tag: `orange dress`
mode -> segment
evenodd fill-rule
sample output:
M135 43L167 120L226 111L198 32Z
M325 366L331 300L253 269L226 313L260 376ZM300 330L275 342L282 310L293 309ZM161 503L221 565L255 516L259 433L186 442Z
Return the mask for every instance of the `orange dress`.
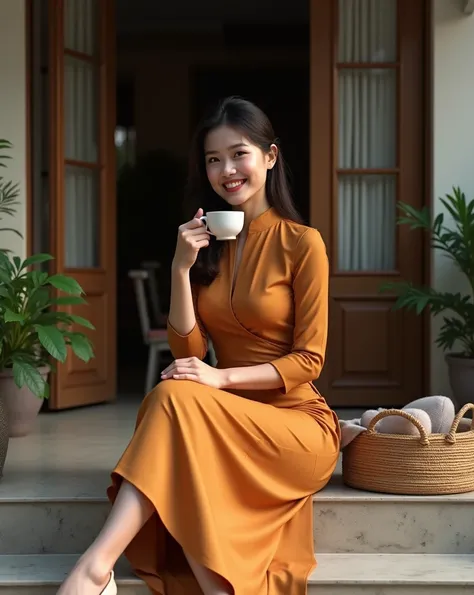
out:
M307 591L307 577L315 566L312 524L312 494L326 486L338 459L340 437L338 419L311 383L319 374L323 365L327 335L328 301L328 263L324 244L318 231L281 218L272 207L251 223L232 292L236 242L228 242L221 261L220 274L209 287L202 287L194 294L197 324L188 336L181 336L168 324L170 344L174 357L205 356L208 334L213 341L220 369L271 363L281 375L284 386L276 390L223 391L190 381L165 380L146 396L139 411L135 434L113 473L109 496L113 502L123 477L136 486L153 504L156 511L125 552L137 574L144 579L153 594L194 595L202 593L187 563L183 550L230 582L236 595L304 595Z

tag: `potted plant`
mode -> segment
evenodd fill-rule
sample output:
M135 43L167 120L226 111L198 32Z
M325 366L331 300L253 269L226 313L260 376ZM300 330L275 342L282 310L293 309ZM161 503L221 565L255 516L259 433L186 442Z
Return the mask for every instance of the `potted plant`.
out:
M7 181L0 175L0 215L6 215L13 216L16 211L16 207L19 204L17 200L19 193L19 188L17 184ZM8 448L9 430L5 401L0 391L0 477L2 476L3 468L5 461ZM12 148L11 142L0 138L0 151L4 151ZM0 167L6 167L4 161L11 157L2 152L0 155ZM18 231L10 228L2 228L2 231L10 231L22 237ZM4 218L0 216L0 221Z
M415 311L419 315L428 308L433 316L443 315L443 321L435 342L445 353L445 358L448 366L449 378L454 399L459 407L473 400L474 372L474 200L468 201L459 187L454 187L453 192L440 199L445 209L452 219L452 224L448 227L445 222L445 216L442 212L433 220L429 209L425 207L420 210L402 202L398 205L403 214L398 220L398 224L407 224L413 229L420 229L429 233L431 247L444 253L464 277L470 290L466 293L439 291L431 287L419 287L407 282L385 284L381 290L394 290L397 295L394 309L405 308Z
M32 266L52 260L49 254L37 254L23 260L16 256L11 259L0 251L0 392L5 400L10 429L10 437L24 435L28 433L41 407L42 400L49 397L48 374L53 361L65 362L69 345L77 357L87 362L93 357L92 344L85 334L74 329L78 324L93 330L93 325L83 317L57 310L58 306L70 306L85 303L82 289L74 279L61 274L51 275L44 271L32 269ZM69 295L56 296L56 289Z
M94 355L91 343L86 335L76 330L77 324L93 330L92 324L85 319L57 308L85 303L82 287L73 279L61 274L51 275L35 267L53 259L50 254L37 254L23 260L17 256L12 257L4 250L0 250L0 400L6 413L10 436L19 436L28 433L41 407L43 400L49 396L48 375L54 361L65 362L69 345L75 355L87 362ZM18 187L0 180L0 213L13 214L15 203L12 199L12 188L18 197ZM10 144L3 140L0 148L11 148ZM59 291L68 295L58 295ZM0 453L0 469L2 462Z

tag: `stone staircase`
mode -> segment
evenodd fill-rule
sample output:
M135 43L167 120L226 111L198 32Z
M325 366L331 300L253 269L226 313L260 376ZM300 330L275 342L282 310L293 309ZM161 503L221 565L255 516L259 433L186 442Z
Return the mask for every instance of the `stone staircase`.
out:
M319 567L310 580L309 595L460 595L474 592L474 494L442 497L398 497L360 492L347 489L342 484L340 476L336 475L326 489L314 497L315 539ZM104 498L79 495L73 498L59 496L42 501L25 498L0 498L0 595L53 595L77 556L92 540L107 514L108 504ZM123 560L116 569L120 595L145 595L148 591L141 581L133 576Z
M109 506L104 494L109 481L109 472L126 445L133 431L138 400L124 399L111 405L40 416L36 430L31 436L11 441L4 478L0 480L0 595L53 595L77 557L92 541L107 515ZM400 497L349 490L341 484L340 467L326 489L314 497L314 535L319 567L310 579L308 595L460 595L474 592L474 494L434 497ZM148 595L148 590L130 571L124 560L115 568L120 595Z

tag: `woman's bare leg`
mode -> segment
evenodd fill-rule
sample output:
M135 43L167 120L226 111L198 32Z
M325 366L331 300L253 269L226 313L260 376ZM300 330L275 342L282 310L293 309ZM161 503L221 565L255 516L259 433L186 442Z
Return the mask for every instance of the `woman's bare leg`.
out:
M223 580L209 569L200 564L188 554L184 552L190 566L204 594L205 595L233 595L233 590L226 586Z
M83 555L60 588L57 595L99 595L108 583L110 573L118 559L132 540L154 512L154 507L146 497L130 483L124 480L120 488L112 509L101 531L95 540ZM210 570L196 562L192 557L185 553L186 557L195 576L205 595L232 595L232 591L225 586L223 580Z
M100 533L92 544L82 556L58 591L58 595L99 595L108 583L110 573L118 559L152 514L154 509L150 501L130 483L123 481L112 509Z

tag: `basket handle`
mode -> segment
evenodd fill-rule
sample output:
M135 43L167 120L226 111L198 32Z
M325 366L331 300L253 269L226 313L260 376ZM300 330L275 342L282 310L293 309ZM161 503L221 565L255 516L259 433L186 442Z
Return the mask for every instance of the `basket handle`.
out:
M420 443L424 446L430 445L427 435L426 430L423 425L414 416L407 412L402 410L394 409L389 409L379 412L371 421L367 429L367 434L371 435L375 433L375 425L381 420L387 417L392 416L399 416L404 418L411 422L418 430L420 434Z
M455 417L451 428L445 439L450 444L454 444L456 441L456 436L457 430L461 420L464 416L467 411L473 410L473 417L471 425L471 430L474 430L474 403L468 403L463 406L459 411Z

